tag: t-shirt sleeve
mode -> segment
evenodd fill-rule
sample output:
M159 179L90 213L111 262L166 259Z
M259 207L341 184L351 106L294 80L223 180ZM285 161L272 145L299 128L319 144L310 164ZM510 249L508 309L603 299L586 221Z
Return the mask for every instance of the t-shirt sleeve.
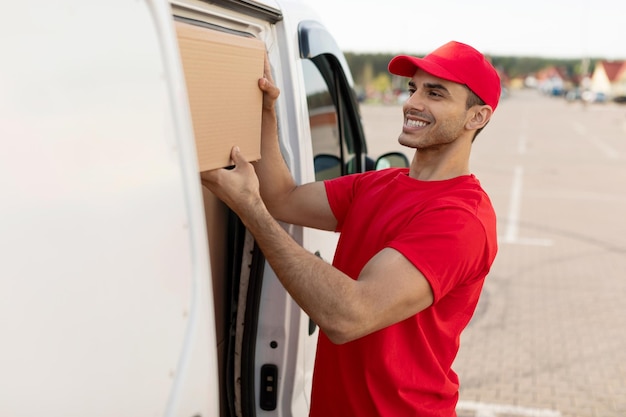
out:
M324 183L329 204L334 215L337 221L337 226L336 231L341 231L345 219L353 201L357 182L359 176L357 173L352 175L348 175L324 181Z
M484 276L486 267L487 241L485 229L476 215L467 210L456 207L446 207L436 209L409 223L404 231L387 245L397 250L405 256L423 274L430 284L436 302L446 295L453 288L458 285Z

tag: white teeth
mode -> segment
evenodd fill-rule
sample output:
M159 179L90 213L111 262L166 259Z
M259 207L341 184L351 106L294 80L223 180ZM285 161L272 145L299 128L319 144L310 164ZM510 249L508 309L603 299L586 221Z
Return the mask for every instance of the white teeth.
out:
M427 125L427 123L420 121L415 120L407 119L405 123L406 126L409 127L422 127Z

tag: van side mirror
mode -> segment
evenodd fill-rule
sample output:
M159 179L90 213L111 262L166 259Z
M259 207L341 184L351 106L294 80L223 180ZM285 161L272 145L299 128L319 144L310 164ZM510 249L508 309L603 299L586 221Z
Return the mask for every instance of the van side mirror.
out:
M340 158L334 155L328 154L319 154L314 157L314 163L315 177L316 181L321 181L338 177L342 175L342 163Z
M328 154L319 154L314 157L314 163L315 177L316 181L321 181L338 177L342 175L342 163L340 158L334 155ZM407 157L402 152L390 152L380 156L376 161L368 157L365 158L365 171L378 170L394 167L406 168L410 165ZM347 163L346 172L353 172L354 158Z
M405 168L410 166L409 161L407 157L403 153L399 152L390 152L380 156L376 161L375 166L375 170L379 170L394 167L398 167Z

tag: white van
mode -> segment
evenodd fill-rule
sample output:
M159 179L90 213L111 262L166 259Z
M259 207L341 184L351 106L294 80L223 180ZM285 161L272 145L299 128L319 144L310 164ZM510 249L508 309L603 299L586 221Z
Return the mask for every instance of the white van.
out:
M192 123L174 21L264 41L281 94L277 105L282 152L297 182L301 183L375 168L367 150L348 66L334 40L307 5L291 0L105 0L32 0L6 3L0 15L0 329L0 417L127 417L158 416L201 417L307 416L317 329L285 292L237 217L200 185ZM296 241L328 261L333 258L336 234L285 225ZM384 159L385 166L406 163L400 153Z

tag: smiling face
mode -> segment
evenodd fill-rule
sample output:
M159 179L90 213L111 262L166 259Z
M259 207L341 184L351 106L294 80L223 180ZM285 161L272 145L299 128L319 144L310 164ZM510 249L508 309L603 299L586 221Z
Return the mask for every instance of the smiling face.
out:
M420 150L439 148L454 142L460 137L467 136L471 139L472 131L467 129L468 122L472 116L471 110L466 107L469 91L466 87L460 84L438 78L418 69L409 82L409 90L410 96L403 105L404 119L403 128L398 140L402 145Z

